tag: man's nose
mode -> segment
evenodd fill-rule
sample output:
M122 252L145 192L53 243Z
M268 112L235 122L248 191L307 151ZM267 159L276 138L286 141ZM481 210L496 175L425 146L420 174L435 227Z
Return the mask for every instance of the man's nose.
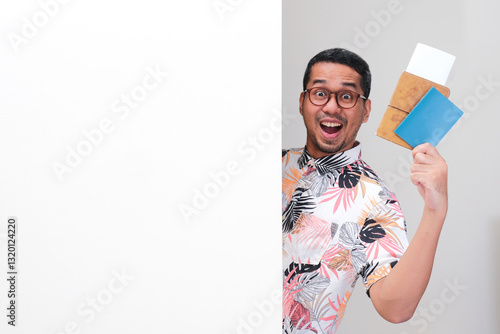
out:
M336 93L331 93L329 101L323 106L323 111L326 112L337 112L341 109L337 102L336 97Z

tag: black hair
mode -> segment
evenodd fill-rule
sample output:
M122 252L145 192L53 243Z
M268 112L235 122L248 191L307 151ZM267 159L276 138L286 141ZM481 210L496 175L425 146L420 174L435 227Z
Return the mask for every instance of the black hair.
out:
M357 54L348 50L340 48L331 48L323 51L319 53L310 60L305 71L303 81L303 90L305 91L307 84L310 79L311 70L314 64L321 62L327 62L343 64L352 68L359 74L361 75L361 88L365 97L368 98L370 93L371 85L371 73L368 64Z

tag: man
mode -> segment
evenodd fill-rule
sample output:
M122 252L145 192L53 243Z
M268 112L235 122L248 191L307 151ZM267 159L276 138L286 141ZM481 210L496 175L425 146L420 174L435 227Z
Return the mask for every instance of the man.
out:
M309 61L304 77L303 91L300 95L300 113L303 117L307 132L306 147L283 151L283 223L283 267L284 279L283 302L283 333L334 333L342 319L346 305L358 276L362 277L367 293L379 314L389 322L400 323L411 318L428 283L439 236L447 211L447 164L431 144L420 145L412 150L414 163L411 167L411 178L425 202L421 222L410 244L407 240L405 221L398 202L376 174L361 158L361 144L355 140L361 124L367 122L371 111L370 90L371 76L368 64L357 55L344 49L330 49L319 53Z

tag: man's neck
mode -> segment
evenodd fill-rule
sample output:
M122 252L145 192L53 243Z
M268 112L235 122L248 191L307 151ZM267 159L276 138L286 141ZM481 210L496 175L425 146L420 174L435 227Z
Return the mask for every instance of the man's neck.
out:
M311 151L310 147L315 147L311 145L306 144L307 151L310 156L315 159L318 159L327 156L335 155L349 150L359 145L359 141L355 141L353 144L348 146L348 148L332 153L322 151L318 149L313 148Z

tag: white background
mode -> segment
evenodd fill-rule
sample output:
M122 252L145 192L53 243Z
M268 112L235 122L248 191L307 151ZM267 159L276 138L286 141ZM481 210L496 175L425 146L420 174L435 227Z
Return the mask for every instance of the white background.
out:
M95 0L77 1L26 0L13 2L1 1L0 15L0 239L2 278L0 282L1 333L273 333L281 327L280 295L281 281L279 205L280 201L279 169L281 89L281 8L279 2L232 0L211 1ZM17 327L7 326L7 219L10 215L18 218L18 248ZM53 163L66 164L66 158L75 166L58 180ZM128 111L121 99L124 94L137 97ZM101 137L96 131L102 121L112 124ZM156 86L147 71L164 72ZM81 158L68 158L69 151L81 149ZM91 147L85 133L95 133ZM190 206L190 214L181 215L181 209ZM155 89L140 88L144 81Z
M418 41L457 56L447 85L451 90L450 100L461 107L465 114L461 121L438 146L439 151L447 160L449 167L449 213L441 238L430 283L411 322L399 325L388 324L376 313L359 281L338 333L392 333L396 334L421 333L500 333L500 293L498 278L500 273L498 237L500 230L500 215L498 211L498 189L500 178L497 171L500 160L497 150L499 139L500 70L498 64L500 57L498 3L493 1L451 0L443 1L421 0L416 1L406 0L352 1L348 2L320 0L316 1L289 0L283 2L283 108L287 113L298 115L283 126L283 147L302 147L305 142L305 130L298 111L298 102L304 70L310 58L324 49L342 46L359 53L370 65L373 76L371 97L372 109L369 123L363 125L358 137L362 144L363 157L392 187L400 201L407 219L408 235L412 236L420 219L423 202L408 177L410 151L374 135L400 75L405 69ZM483 81L492 81L494 85L484 86ZM449 286L455 284L459 287L454 292Z

